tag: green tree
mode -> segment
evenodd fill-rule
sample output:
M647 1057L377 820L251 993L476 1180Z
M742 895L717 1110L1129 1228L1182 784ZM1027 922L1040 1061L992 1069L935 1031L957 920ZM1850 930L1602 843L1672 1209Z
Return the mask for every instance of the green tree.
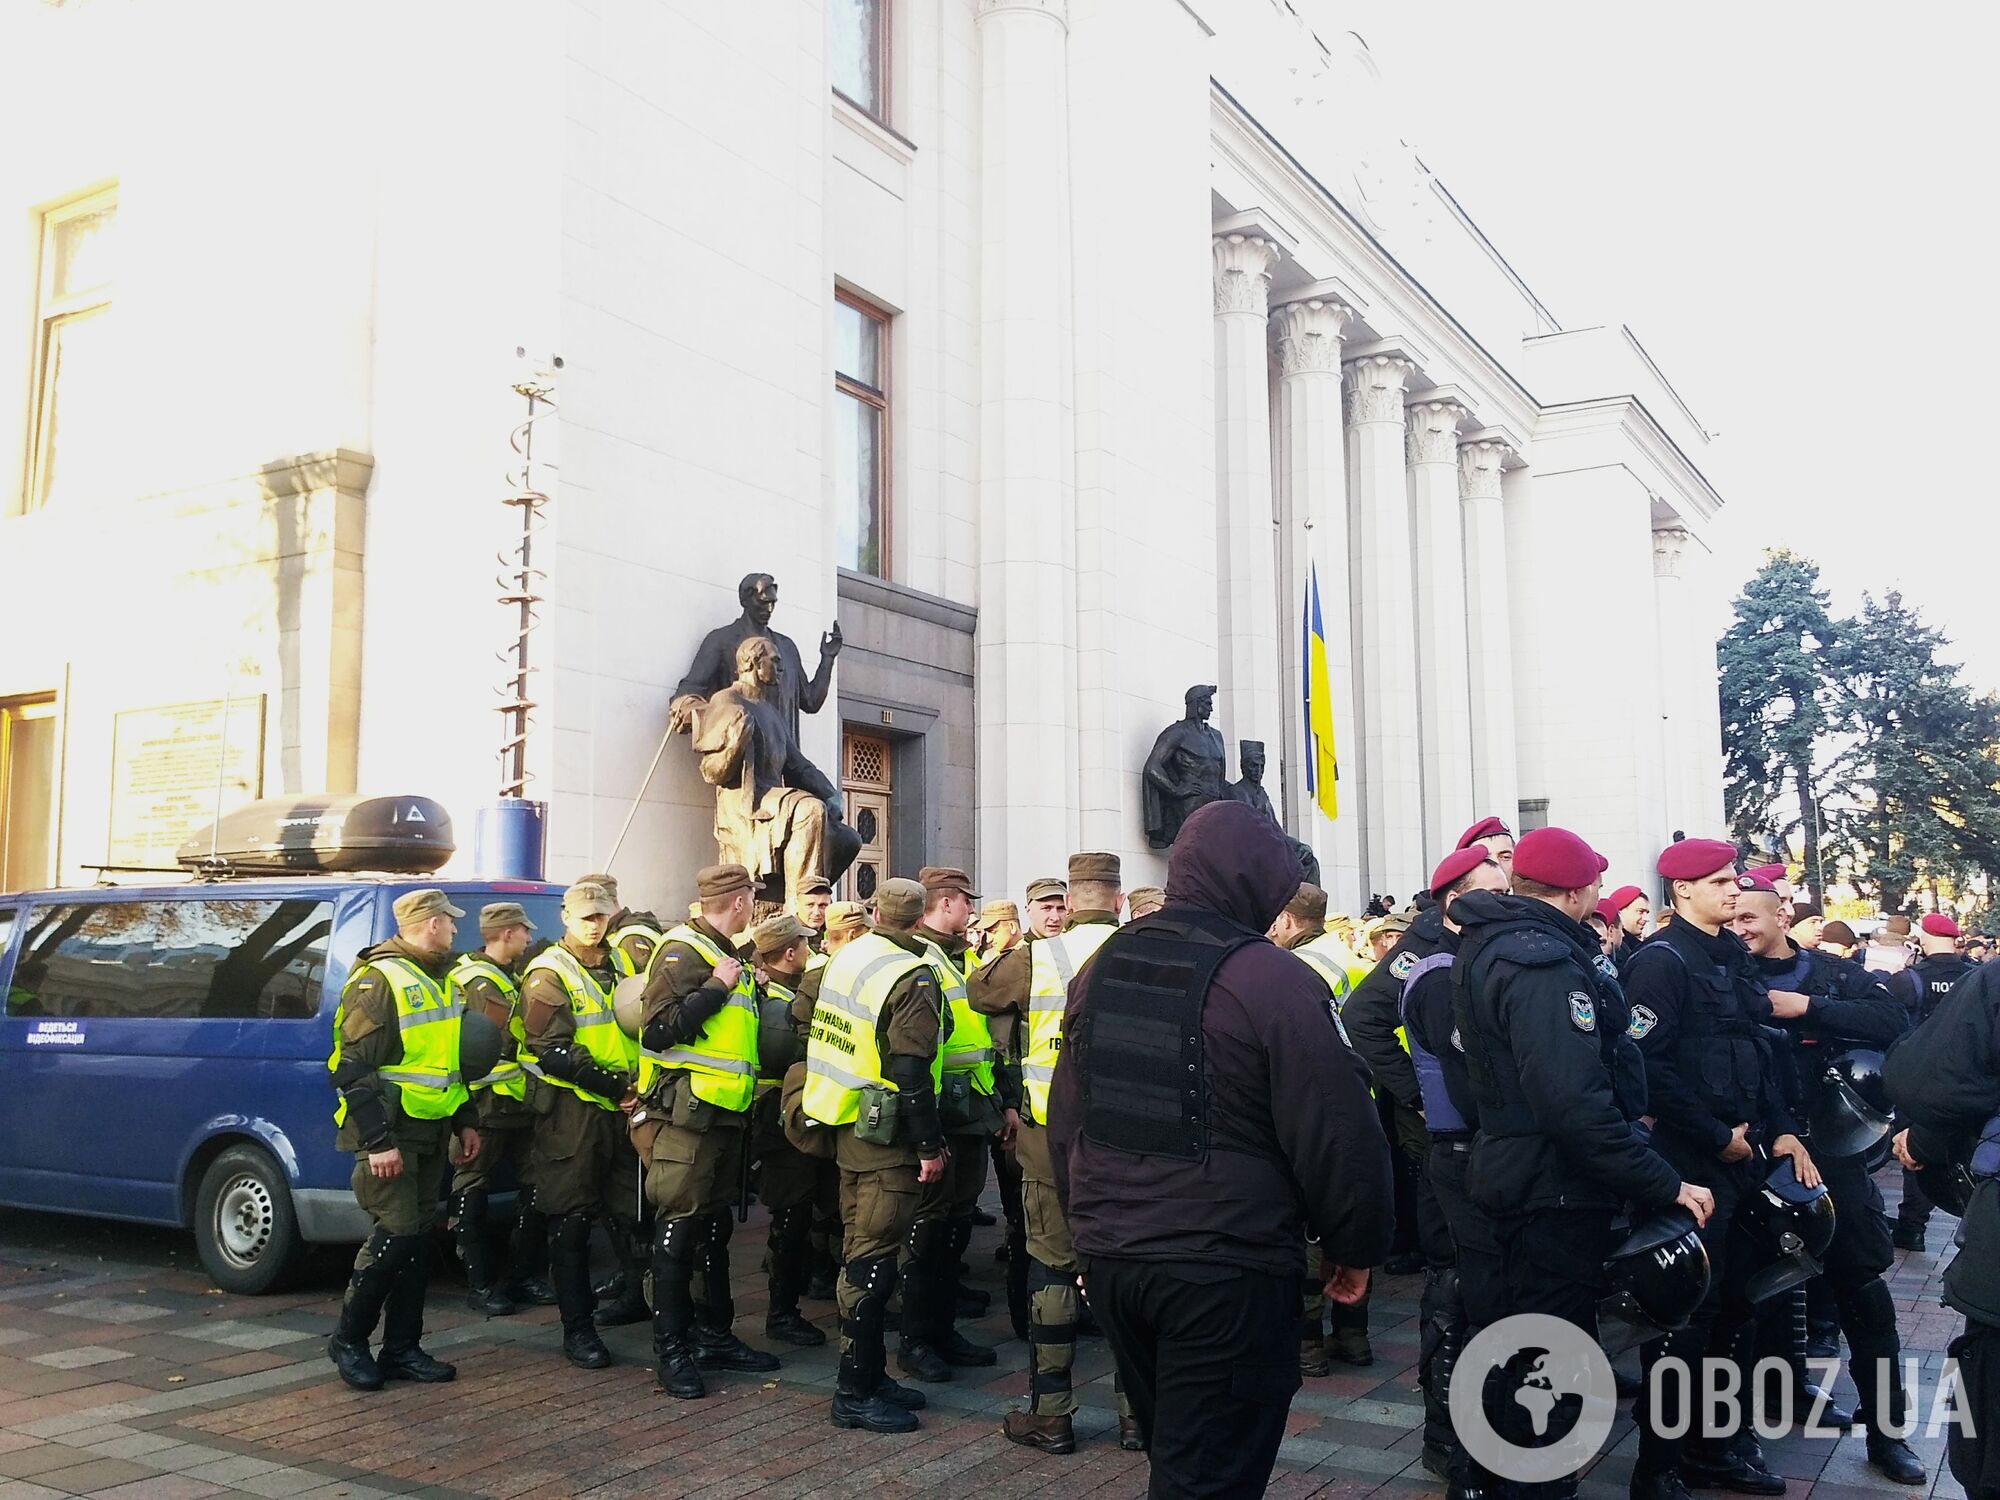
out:
M1857 883L1872 894L1884 912L1902 909L1914 889L1949 882L1962 888L1971 876L2000 869L2000 704L1992 696L1976 697L1960 679L1959 665L1940 658L1949 641L1892 591L1879 601L1865 594L1859 615L1844 626L1828 658L1840 685L1840 724L1849 737L1833 767L1852 795L1833 822Z
M1838 636L1817 564L1786 549L1772 549L1734 603L1734 621L1718 643L1726 808L1738 843L1760 847L1773 840L1782 846L1796 830L1805 849L1805 876L1818 890L1823 884L1819 799L1840 701L1827 656Z

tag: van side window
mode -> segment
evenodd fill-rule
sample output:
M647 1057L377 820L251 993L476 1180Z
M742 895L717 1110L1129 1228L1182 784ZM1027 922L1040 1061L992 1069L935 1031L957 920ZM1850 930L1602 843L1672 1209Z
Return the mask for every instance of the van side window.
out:
M37 909L10 987L8 1013L34 1016L217 1019L305 1019L316 1015L332 919L331 901L210 898L185 900L99 901Z

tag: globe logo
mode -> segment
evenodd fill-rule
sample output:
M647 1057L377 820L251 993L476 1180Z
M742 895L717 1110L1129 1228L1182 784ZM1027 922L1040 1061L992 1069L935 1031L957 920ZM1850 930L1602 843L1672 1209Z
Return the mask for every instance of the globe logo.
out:
M1453 1371L1448 1404L1455 1432L1468 1455L1489 1472L1518 1483L1546 1483L1576 1473L1603 1448L1617 1415L1615 1379L1608 1359L1594 1339L1573 1324L1548 1315L1524 1314L1508 1317L1482 1330L1466 1347Z

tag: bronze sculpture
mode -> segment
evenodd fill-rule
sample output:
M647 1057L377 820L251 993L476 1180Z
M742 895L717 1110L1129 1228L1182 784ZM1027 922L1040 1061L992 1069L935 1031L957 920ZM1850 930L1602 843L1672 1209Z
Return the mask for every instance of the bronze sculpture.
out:
M818 874L837 881L860 851L861 837L841 821L844 809L839 790L800 748L801 713L816 713L825 705L843 638L837 621L821 638L818 669L807 679L796 643L769 626L778 598L776 579L768 573L750 573L738 583L741 617L706 634L669 707L669 734L692 729L704 779L717 788L715 830L720 859L750 868L767 900L793 900L804 880ZM764 651L745 652L758 642ZM783 896L774 890L782 876Z
M1241 740L1239 744L1240 779L1228 787L1228 794L1232 799L1249 805L1275 822L1281 821L1262 781L1267 762L1264 742L1255 740ZM1305 882L1321 886L1321 868L1315 854L1309 845L1293 838L1292 842Z
M1156 850L1170 847L1185 821L1199 806L1228 796L1224 782L1226 754L1221 734L1209 724L1216 686L1197 684L1185 693L1186 716L1161 732L1145 765L1143 779L1143 815L1148 844Z

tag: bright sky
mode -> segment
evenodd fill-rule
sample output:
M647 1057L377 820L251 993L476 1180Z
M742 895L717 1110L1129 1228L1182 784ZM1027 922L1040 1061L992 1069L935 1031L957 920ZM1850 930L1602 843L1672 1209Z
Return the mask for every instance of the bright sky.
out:
M1392 96L1403 91L1403 134L1565 327L1628 323L1717 440L1711 475L1729 502L1715 543L1730 596L1766 547L1786 544L1819 561L1841 611L1894 587L1951 637L1975 687L2000 689L2000 645L1992 427L2000 396L1992 345L2000 326L1993 229L1994 56L2000 53L2000 7L1952 2L1899 8L1708 0L1648 6L1549 0L1499 6L1454 0L1338 0L1325 6L1367 41Z

